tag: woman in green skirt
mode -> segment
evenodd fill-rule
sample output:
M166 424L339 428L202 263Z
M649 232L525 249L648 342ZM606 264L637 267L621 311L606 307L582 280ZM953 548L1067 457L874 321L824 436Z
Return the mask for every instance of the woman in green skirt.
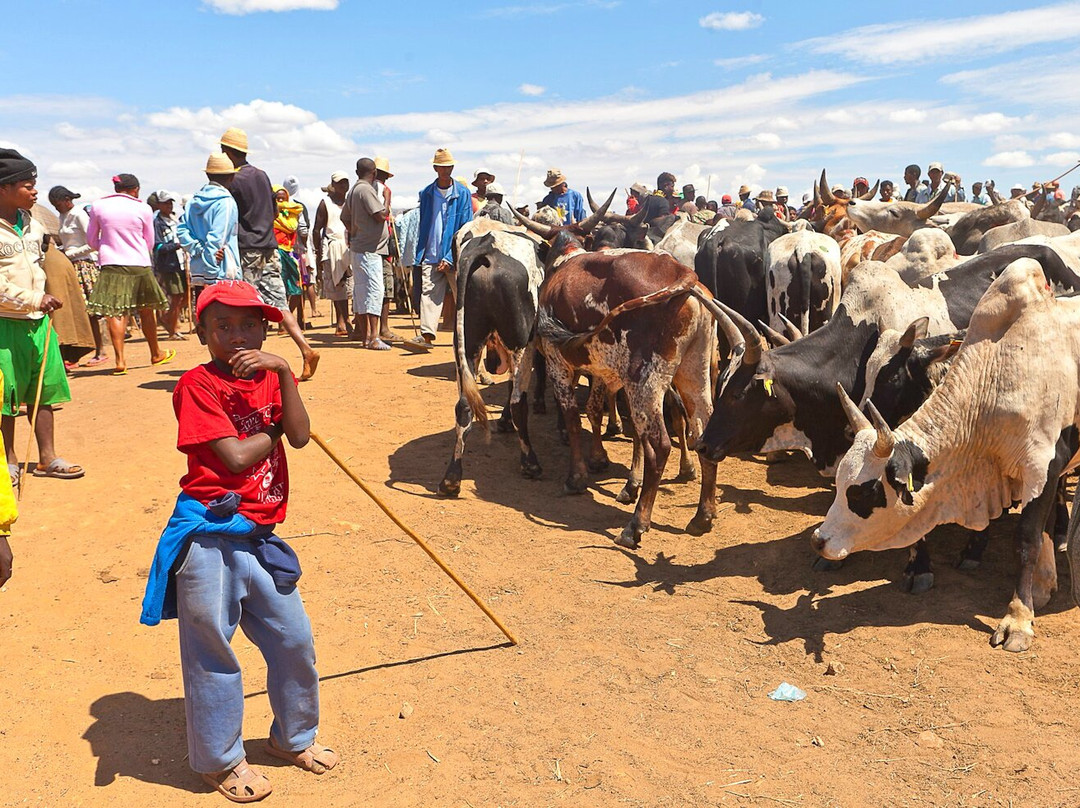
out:
M127 370L124 348L124 335L127 317L139 313L142 332L150 350L152 366L170 362L175 356L175 350L162 351L158 342L155 312L167 308L167 299L154 277L151 259L154 241L154 230L151 208L139 200L139 180L132 174L118 174L113 179L115 193L98 200L90 210L87 243L98 252L100 274L87 307L90 313L106 317L115 356L115 375L125 375Z

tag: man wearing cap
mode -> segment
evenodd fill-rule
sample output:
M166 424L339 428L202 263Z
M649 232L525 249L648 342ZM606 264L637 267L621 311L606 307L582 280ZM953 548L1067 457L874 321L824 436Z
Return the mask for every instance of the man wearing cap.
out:
M796 213L795 209L788 204L789 200L789 189L784 186L780 186L775 189L777 215L781 220L788 221L794 220Z
M478 168L474 173L474 177L472 184L476 190L471 194L474 217L485 205L486 201L487 187L495 181L495 174L486 168Z
M205 166L207 183L199 189L189 201L177 227L177 239L189 256L192 287L197 301L202 290L220 280L242 280L237 234L238 226L238 208L229 190L237 171L224 152L210 154Z
M777 209L775 196L772 190L767 189L763 189L758 195L755 200L757 204L757 213L760 217L770 214L782 219L781 212Z
M257 288L265 301L283 312L281 325L300 349L303 359L301 381L309 379L315 374L320 356L306 340L295 317L289 309L282 275L277 243L272 226L277 215L277 206L271 182L265 173L248 162L248 138L245 131L236 127L226 130L219 143L237 172L229 189L238 208L238 245L243 278Z
M721 198L721 202L718 208L718 214L721 218L733 220L737 212L737 207L733 202L730 194L723 194Z
M57 456L54 445L54 406L71 400L58 340L47 315L63 305L61 300L45 292L46 275L44 269L44 227L29 213L37 200L35 165L15 150L0 148L0 381L3 397L0 407L0 424L11 483L17 488L21 479L15 448L15 421L21 406L26 405L28 414L35 404L39 382L41 391L35 429L39 460L33 475L70 479L84 476L84 469ZM0 551L9 561L0 564L0 570L11 562L6 536L1 536Z
M923 204L927 203L941 191L941 185L943 177L947 177L953 184L945 195L944 202L965 202L965 192L961 184L961 178L955 174L944 175L943 166L940 162L931 162L928 168L928 175L930 182L924 191L916 196L916 202Z
M179 331L179 318L188 291L185 276L179 254L181 247L176 234L176 224L174 217L176 198L172 193L166 190L157 191L158 209L154 216L154 231L153 264L156 278L169 300L169 308L161 320L170 339L181 340L186 339Z
M84 300L88 302L94 285L98 277L97 254L87 243L86 234L89 221L89 215L85 206L76 206L74 201L82 196L63 186L54 186L49 192L49 200L60 216L59 236L60 248L73 264ZM98 365L109 358L104 352L99 316L88 316L95 346L94 356L86 362L86 366Z
M549 207L559 212L564 226L582 221L586 218L584 200L581 194L575 190L569 189L567 180L564 174L558 168L549 168L543 184L551 190L543 199L539 205Z
M87 236L88 244L98 252L99 277L87 306L88 312L105 317L114 353L114 375L125 375L127 371L124 344L127 318L138 313L140 327L149 347L152 366L163 364L175 357L175 351L162 351L158 345L156 313L167 308L167 298L155 279L152 270L152 253L154 242L153 214L148 206L139 199L140 182L133 174L122 173L113 177L114 193L98 200L90 209Z
M393 264L394 258L400 256L400 246L392 209L392 192L387 183L394 175L390 171L388 158L376 156L374 160L376 169L374 187L383 200L388 216L389 241L386 254L381 256L383 275L384 298L380 318L379 337L385 342L400 341L400 337L390 330L388 320L390 303L395 297L395 280Z
M751 191L750 186L746 184L742 184L738 192L739 200L736 204L736 208L748 210L753 213L757 213L757 207L755 203L751 198Z
M502 204L504 195L501 185L493 181L486 187L485 204L476 214L477 218L484 217L493 219L507 225L514 225L516 222L510 211Z
M342 208L342 221L348 236L354 282L354 312L356 319L357 338L370 350L389 351L391 347L379 337L379 321L384 302L384 282L382 258L387 255L389 239L388 220L391 212L387 204L388 195L380 196L374 186L376 168L374 160L361 157L356 164L357 181L349 192Z
M453 179L454 158L448 149L437 149L432 163L437 179L421 191L417 259L421 268L420 335L406 343L411 348L428 349L434 340L449 282L448 275L453 269L452 243L458 229L472 219L471 195L466 187Z

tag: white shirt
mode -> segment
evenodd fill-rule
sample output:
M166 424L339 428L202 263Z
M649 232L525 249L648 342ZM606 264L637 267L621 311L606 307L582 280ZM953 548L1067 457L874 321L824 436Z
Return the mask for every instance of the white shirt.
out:
M86 260L97 261L97 253L87 244L87 229L89 221L89 216L84 207L76 206L60 217L59 237L61 249L70 260Z

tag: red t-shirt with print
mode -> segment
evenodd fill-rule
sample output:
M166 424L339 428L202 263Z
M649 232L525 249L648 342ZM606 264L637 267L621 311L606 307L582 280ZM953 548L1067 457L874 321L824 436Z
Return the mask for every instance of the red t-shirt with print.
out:
M250 379L241 379L221 371L212 362L192 368L180 378L173 394L173 404L178 423L178 449L188 456L188 472L179 482L185 493L205 505L229 491L237 492L241 498L239 512L256 523L265 525L281 523L285 518L288 494L288 474L284 448L279 440L267 457L238 474L231 473L209 446L209 441L233 436L242 440L258 433L271 424L280 422L282 417L281 389L277 374L260 370Z

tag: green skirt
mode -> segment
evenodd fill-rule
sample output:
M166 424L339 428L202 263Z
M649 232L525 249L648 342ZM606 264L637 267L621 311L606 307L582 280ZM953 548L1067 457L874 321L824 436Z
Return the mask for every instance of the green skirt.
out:
M107 265L101 267L99 276L87 304L87 309L90 314L112 317L117 317L133 314L142 309L164 310L167 306L167 298L156 280L150 267Z
M187 293L186 275L180 272L163 272L156 273L156 277L165 294L169 296L183 296Z
M281 259L282 271L282 278L284 283L287 296L294 296L301 295L303 292L301 285L299 266L295 258L288 252L279 248L278 251Z

